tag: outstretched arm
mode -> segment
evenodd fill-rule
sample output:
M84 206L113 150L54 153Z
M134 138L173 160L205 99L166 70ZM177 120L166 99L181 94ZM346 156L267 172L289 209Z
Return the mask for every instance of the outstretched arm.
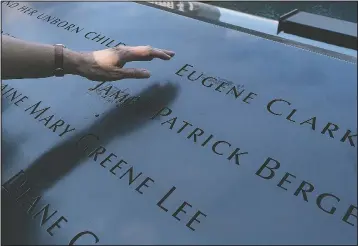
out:
M50 45L28 42L5 35L2 35L2 79L40 78L42 78L54 76L54 59L55 53L54 46ZM64 49L64 65L65 73L68 74L76 67L76 63L81 59L79 54L68 49Z
M166 50L158 49L147 46L138 46L134 47L128 46L118 46L118 47L92 52L79 52L64 48L63 57L64 74L78 75L96 81L113 81L128 78L146 78L150 77L150 72L144 69L123 68L126 63L132 61L149 61L155 58L165 60L169 60L174 56L174 52ZM55 50L53 45L42 44L24 41L19 39L13 38L6 35L2 35L2 79L44 78L54 76L55 62Z

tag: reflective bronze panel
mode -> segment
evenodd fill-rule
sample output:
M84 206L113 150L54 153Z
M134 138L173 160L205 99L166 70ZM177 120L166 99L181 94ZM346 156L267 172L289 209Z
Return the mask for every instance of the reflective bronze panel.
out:
M147 45L174 50L177 56L168 62L157 60L127 64L132 67L146 67L153 76L147 80L126 80L102 84L76 76L55 78L2 81L2 244L221 244L355 244L357 236L357 64L253 35L204 22L136 3L75 3L3 3L2 7L2 31L20 39L52 44L62 43L71 49L85 51L102 49L122 43L129 45Z

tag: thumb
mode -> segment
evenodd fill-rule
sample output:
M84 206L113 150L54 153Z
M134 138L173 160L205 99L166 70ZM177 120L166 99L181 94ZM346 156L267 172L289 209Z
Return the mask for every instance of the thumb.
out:
M145 69L129 68L124 68L120 69L120 72L122 79L128 78L141 79L148 78L150 77L150 73L149 71Z

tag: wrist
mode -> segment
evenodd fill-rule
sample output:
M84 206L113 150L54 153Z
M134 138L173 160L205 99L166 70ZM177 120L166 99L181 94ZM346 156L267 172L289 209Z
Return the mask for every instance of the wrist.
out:
M64 73L66 74L79 75L80 73L80 68L81 64L83 61L83 57L82 53L73 51L69 49L65 48L63 51L64 61L63 59Z

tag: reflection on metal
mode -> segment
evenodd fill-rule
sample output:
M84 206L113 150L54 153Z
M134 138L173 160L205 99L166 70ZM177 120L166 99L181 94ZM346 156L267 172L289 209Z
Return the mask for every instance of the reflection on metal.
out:
M283 32L327 43L332 44L351 49L357 50L357 24L345 21L317 15L296 10L284 15L280 17L279 22L278 29L277 33Z
M281 23L283 19L284 20L299 12L299 10L297 9L295 9L291 11L282 15L283 16L280 16L278 25L277 30L277 34L278 34L282 31L282 27Z
M45 2L17 3L2 3L2 30L6 33L25 40L52 44L61 42L71 49L82 51L103 49L120 42L130 45L148 45L176 51L175 57L169 61L134 62L125 65L129 67L142 67L151 71L151 78L146 80L125 80L108 83L92 82L78 76L54 78L2 81L2 200L2 244L7 245L124 245L132 244L175 245L300 244L355 244L357 237L357 135L357 66L353 64L238 31L218 26L139 4L127 2ZM210 16L195 4L176 7L193 11L202 16ZM124 90L132 99L128 102L108 99ZM221 10L210 9L217 20L223 17ZM79 27L79 32L66 29L69 25ZM16 105L19 95L28 97ZM57 122L62 126L50 127Z
M197 19L217 25L233 29L253 35L300 48L355 63L357 62L357 52L354 50L334 45L287 33L276 33L280 22L269 19L244 13L214 6L208 4L197 2L183 2L185 1L172 2L166 1L168 2L137 2L142 4L158 8Z

